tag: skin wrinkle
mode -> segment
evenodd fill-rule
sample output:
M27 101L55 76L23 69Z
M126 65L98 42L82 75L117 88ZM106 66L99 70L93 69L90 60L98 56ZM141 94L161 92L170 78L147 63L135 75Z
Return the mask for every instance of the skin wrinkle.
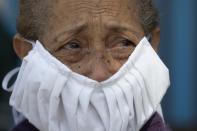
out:
M135 19L136 15L131 13L131 11L124 8L123 7L128 4L119 0L114 0L110 2L106 1L100 3L90 2L66 1L68 2L62 1L55 5L54 6L54 15L49 22L50 31L53 30L53 35L46 34L46 36L50 35L51 43L48 39L44 40L47 46L54 56L68 66L74 71L83 75L99 81L101 81L109 77L115 73L124 63L128 59L115 59L115 57L120 57L126 56L115 52L113 52L117 50L106 49L106 43L108 43L107 39L113 35L125 36L132 41L137 44L143 35L143 31L139 24ZM59 53L55 51L60 45L63 45L73 38L84 39L87 50L84 49L79 53L60 52ZM54 19L59 25L53 26ZM62 18L68 18L67 21L62 21ZM63 8L65 4L69 8ZM68 12L72 12L72 17ZM123 51L118 51L120 52L124 54ZM61 16L58 14L62 14ZM48 31L46 32L52 32Z
M111 7L115 5L112 1L104 1L104 3L100 1L98 4L98 2L90 1L92 2L88 1L76 1L78 2L74 1L65 1L65 5L70 6L68 7L76 6L80 5L79 6L83 5L95 8L98 7L96 8L101 8L106 5L111 6Z
M110 54L111 53L109 53L102 49L105 48L105 44L103 48L102 46L104 45L98 43L102 43L103 41L101 40L100 42L100 38L95 39L95 42L93 40L92 42L97 43L92 47L91 48L96 50L92 52L95 52L95 59L96 57L95 61L91 61L93 62L89 64L92 65L92 72L94 72L98 70L98 67L94 66L95 65L94 62L101 65L102 66L104 66L99 68L108 68L105 70L108 70L108 74L106 74L106 75L110 76L116 72L121 66L122 65L116 62L117 61L111 62L115 65L108 65L108 67L105 59L109 58L109 60L113 60L113 59ZM89 17L92 18L91 21L92 28L96 29L94 30L92 31L99 33L95 36L100 36L104 30L101 29L103 29L102 26L103 21L102 20L102 14L98 14L100 15L97 17ZM96 23L97 23L96 25L93 24ZM94 77L92 76L90 75L90 77ZM114 66L113 67L113 68L110 67ZM99 21L98 23L97 22L98 21ZM96 28L94 28L95 26Z
M77 25L76 25L70 29L64 30L56 35L54 40L53 41L53 42L58 43L65 44L65 42L66 42L64 38L67 33L69 37L70 36L76 35L80 33L84 30L88 28L88 25L86 24L79 24ZM55 50L57 48L56 46Z
M91 65L91 73L95 71L96 69L93 63L98 64L101 66L104 66L104 64L102 60L105 56L104 57L104 53L105 55L104 50L100 50L104 47L102 47L103 45L98 43L100 43L100 39L99 41L98 37L94 38L96 39L92 39L91 38L90 43L96 43L90 46L92 47L89 47L93 49L92 52L93 52L92 55L94 55L95 59L94 60L89 62L89 65ZM94 29L93 30L93 32L97 33L94 35L96 36L100 36L100 34L102 31L102 24L101 26L102 21L102 17L101 15L103 14L98 14L96 18L95 15L97 14L92 14L92 11L91 13L92 17L90 17L89 22L90 28Z
M93 2L95 1L88 2L90 1L74 2L76 1L69 2L71 1L67 2L66 1L66 5L68 5L71 10L75 11L72 13L77 13L83 11L81 12L89 11L91 15L92 14L96 15L103 14L115 16L118 15L119 11L118 9L121 8L114 2L115 3L108 1L104 1L104 3L101 3L101 1L98 3ZM112 7L116 7L116 11L114 8L112 11Z
M73 27L71 28L73 29L68 29L62 32L57 34L53 42L60 43L61 43L65 40L61 38L63 37L61 36L63 36L67 33L71 35L75 35L79 33L88 28L88 24L79 24ZM111 32L116 32L127 31L127 30L133 33L134 34L135 34L136 39L140 39L140 34L136 31L132 30L131 26L124 24L126 25L121 25L113 22L109 22L109 24L104 26L106 27L105 28L109 30L111 30Z
M105 28L112 31L113 32L117 32L126 31L133 32L131 33L135 34L136 39L140 39L141 35L141 34L134 30L134 27L133 29L132 25L123 24L119 23L116 23L112 21L113 22L107 22L109 23L105 25Z
M62 0L41 0L43 1L37 0L27 0L29 1L24 0L20 0L20 11L19 16L17 22L17 30L23 37L34 41L38 39L41 41L42 38L43 40L43 32L46 27L45 26L49 20L50 19L52 18L54 14L51 14L52 7L53 7L55 2L56 4L61 3L65 3L69 0L60 1ZM159 22L159 17L157 9L154 7L153 0L127 0L128 5L127 3L125 7L122 8L128 7L127 8L128 10L133 9L134 9L132 5L134 5L135 9L135 10L131 11L137 12L138 16L137 14L138 19L143 27L144 31L145 31L146 35L150 32L155 28L159 26L158 24ZM87 2L92 3L92 1L94 1L94 3L102 3L103 1L96 0L92 0L89 2L88 0L84 0L87 4ZM118 3L114 0L105 0L106 2L104 3L110 3L109 5L112 3ZM77 2L83 1L81 0L77 0L79 1ZM73 2L73 0L68 1Z
M39 36L39 40L50 53L64 64L68 66L73 71L90 78L99 81L105 80L110 77L119 70L119 69L127 60L129 56L133 51L141 39L145 34L142 26L139 20L137 11L136 0L68 0L58 0L54 1L50 0L46 0L50 5L50 11L48 11L48 16L50 16L45 23L44 29L42 37ZM42 16L41 14L38 16Z
M107 58L111 59L112 60L114 59L108 54L110 53L108 53L104 50L102 49L106 47L105 46L101 44L98 44L103 42L99 37L95 39L93 39L95 40L90 42L95 43L91 48L92 50L93 48L92 52L93 52L96 59L91 61L90 63L91 67L91 75L92 74L98 70L100 70L97 68L102 68L109 71L105 71L108 73L106 74L104 74L109 76L113 74L119 69L121 65L114 61L113 66L113 68L110 67L112 66L107 66L107 64L105 60ZM101 35L103 31L102 28L102 22L103 24L102 18L102 14L98 14L100 15L97 17L89 17L91 18L90 21L91 28L95 29L92 31L97 33L96 34L95 36L101 36L100 33ZM93 66L96 64L100 65L99 67ZM90 75L89 77L93 77L94 76ZM99 73L103 73L101 72L96 72ZM96 25L94 24L95 22L96 24ZM100 22L97 22L98 21Z

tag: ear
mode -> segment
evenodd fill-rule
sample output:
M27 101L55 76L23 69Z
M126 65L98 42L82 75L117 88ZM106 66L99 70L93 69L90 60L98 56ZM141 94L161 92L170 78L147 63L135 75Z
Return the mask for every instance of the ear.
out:
M23 37L22 37L18 34L16 34L13 39L13 47L15 51L15 52L20 59L22 60L28 53L32 48L32 46L29 42L25 41Z
M154 29L151 33L151 41L150 41L152 46L157 53L158 51L160 40L160 27L158 26L155 28Z

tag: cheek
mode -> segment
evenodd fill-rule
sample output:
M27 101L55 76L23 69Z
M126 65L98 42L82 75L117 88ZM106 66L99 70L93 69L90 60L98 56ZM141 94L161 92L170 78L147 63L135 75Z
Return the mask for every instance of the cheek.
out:
M118 59L114 58L111 54L107 57L106 57L105 61L106 65L106 67L110 73L112 75L116 73L127 60L127 58L123 59Z
M91 57L91 55L89 55L89 52L84 53L76 52L69 52L59 51L61 52L54 53L53 56L54 56L64 64L67 66L73 71L82 75L87 76L88 76L89 73L91 69L89 68L91 67L89 67L92 60Z
M75 63L68 63L67 66L73 71L79 74L89 77L89 75L91 71L89 64L87 64L87 62L83 60L82 61Z
M106 60L106 64L107 66L106 67L110 73L111 75L109 76L111 76L117 72L123 64L120 60L116 60L112 58L111 60L110 58Z

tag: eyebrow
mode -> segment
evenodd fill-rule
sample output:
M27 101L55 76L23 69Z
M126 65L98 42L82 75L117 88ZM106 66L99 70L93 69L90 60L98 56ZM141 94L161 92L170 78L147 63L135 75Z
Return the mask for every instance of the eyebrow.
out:
M77 34L78 34L84 30L87 29L88 25L86 24L79 24L77 25L76 25L72 27L57 34L56 38L55 36L55 41L61 41L60 38L61 40L62 36L65 36L63 35L68 34L70 36Z
M113 32L118 32L127 31L131 32L136 35L136 37L140 38L140 34L132 28L132 26L126 24L122 25L124 24L114 23L108 23L110 24L106 24L105 27L107 29Z
M80 25L76 25L70 29L64 32L71 34L77 34L81 32L86 29L87 29L88 25L86 24L78 24Z

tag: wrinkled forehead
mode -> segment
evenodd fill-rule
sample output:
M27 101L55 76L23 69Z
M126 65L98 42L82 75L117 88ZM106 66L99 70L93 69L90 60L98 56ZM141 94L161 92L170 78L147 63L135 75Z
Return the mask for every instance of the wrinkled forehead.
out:
M52 7L54 15L57 17L65 18L70 19L74 17L91 16L110 16L115 18L119 18L122 14L125 17L129 16L133 17L137 12L136 8L136 4L135 0L57 0L57 2L54 2Z
M141 24L140 23L138 18L138 14L136 6L136 0L56 0L51 8L52 12L50 17L49 17L47 30L45 32L45 36L49 36L54 37L60 36L60 34L64 34L63 36L65 37L65 31L66 33L81 32L81 30L85 30L88 32L86 33L82 33L89 36L94 35L99 36L103 36L104 38L105 33L112 29L116 30L118 26L125 30L131 30L136 33L142 32ZM110 27L111 28L107 28L105 27ZM50 38L53 39L57 39L55 38Z

